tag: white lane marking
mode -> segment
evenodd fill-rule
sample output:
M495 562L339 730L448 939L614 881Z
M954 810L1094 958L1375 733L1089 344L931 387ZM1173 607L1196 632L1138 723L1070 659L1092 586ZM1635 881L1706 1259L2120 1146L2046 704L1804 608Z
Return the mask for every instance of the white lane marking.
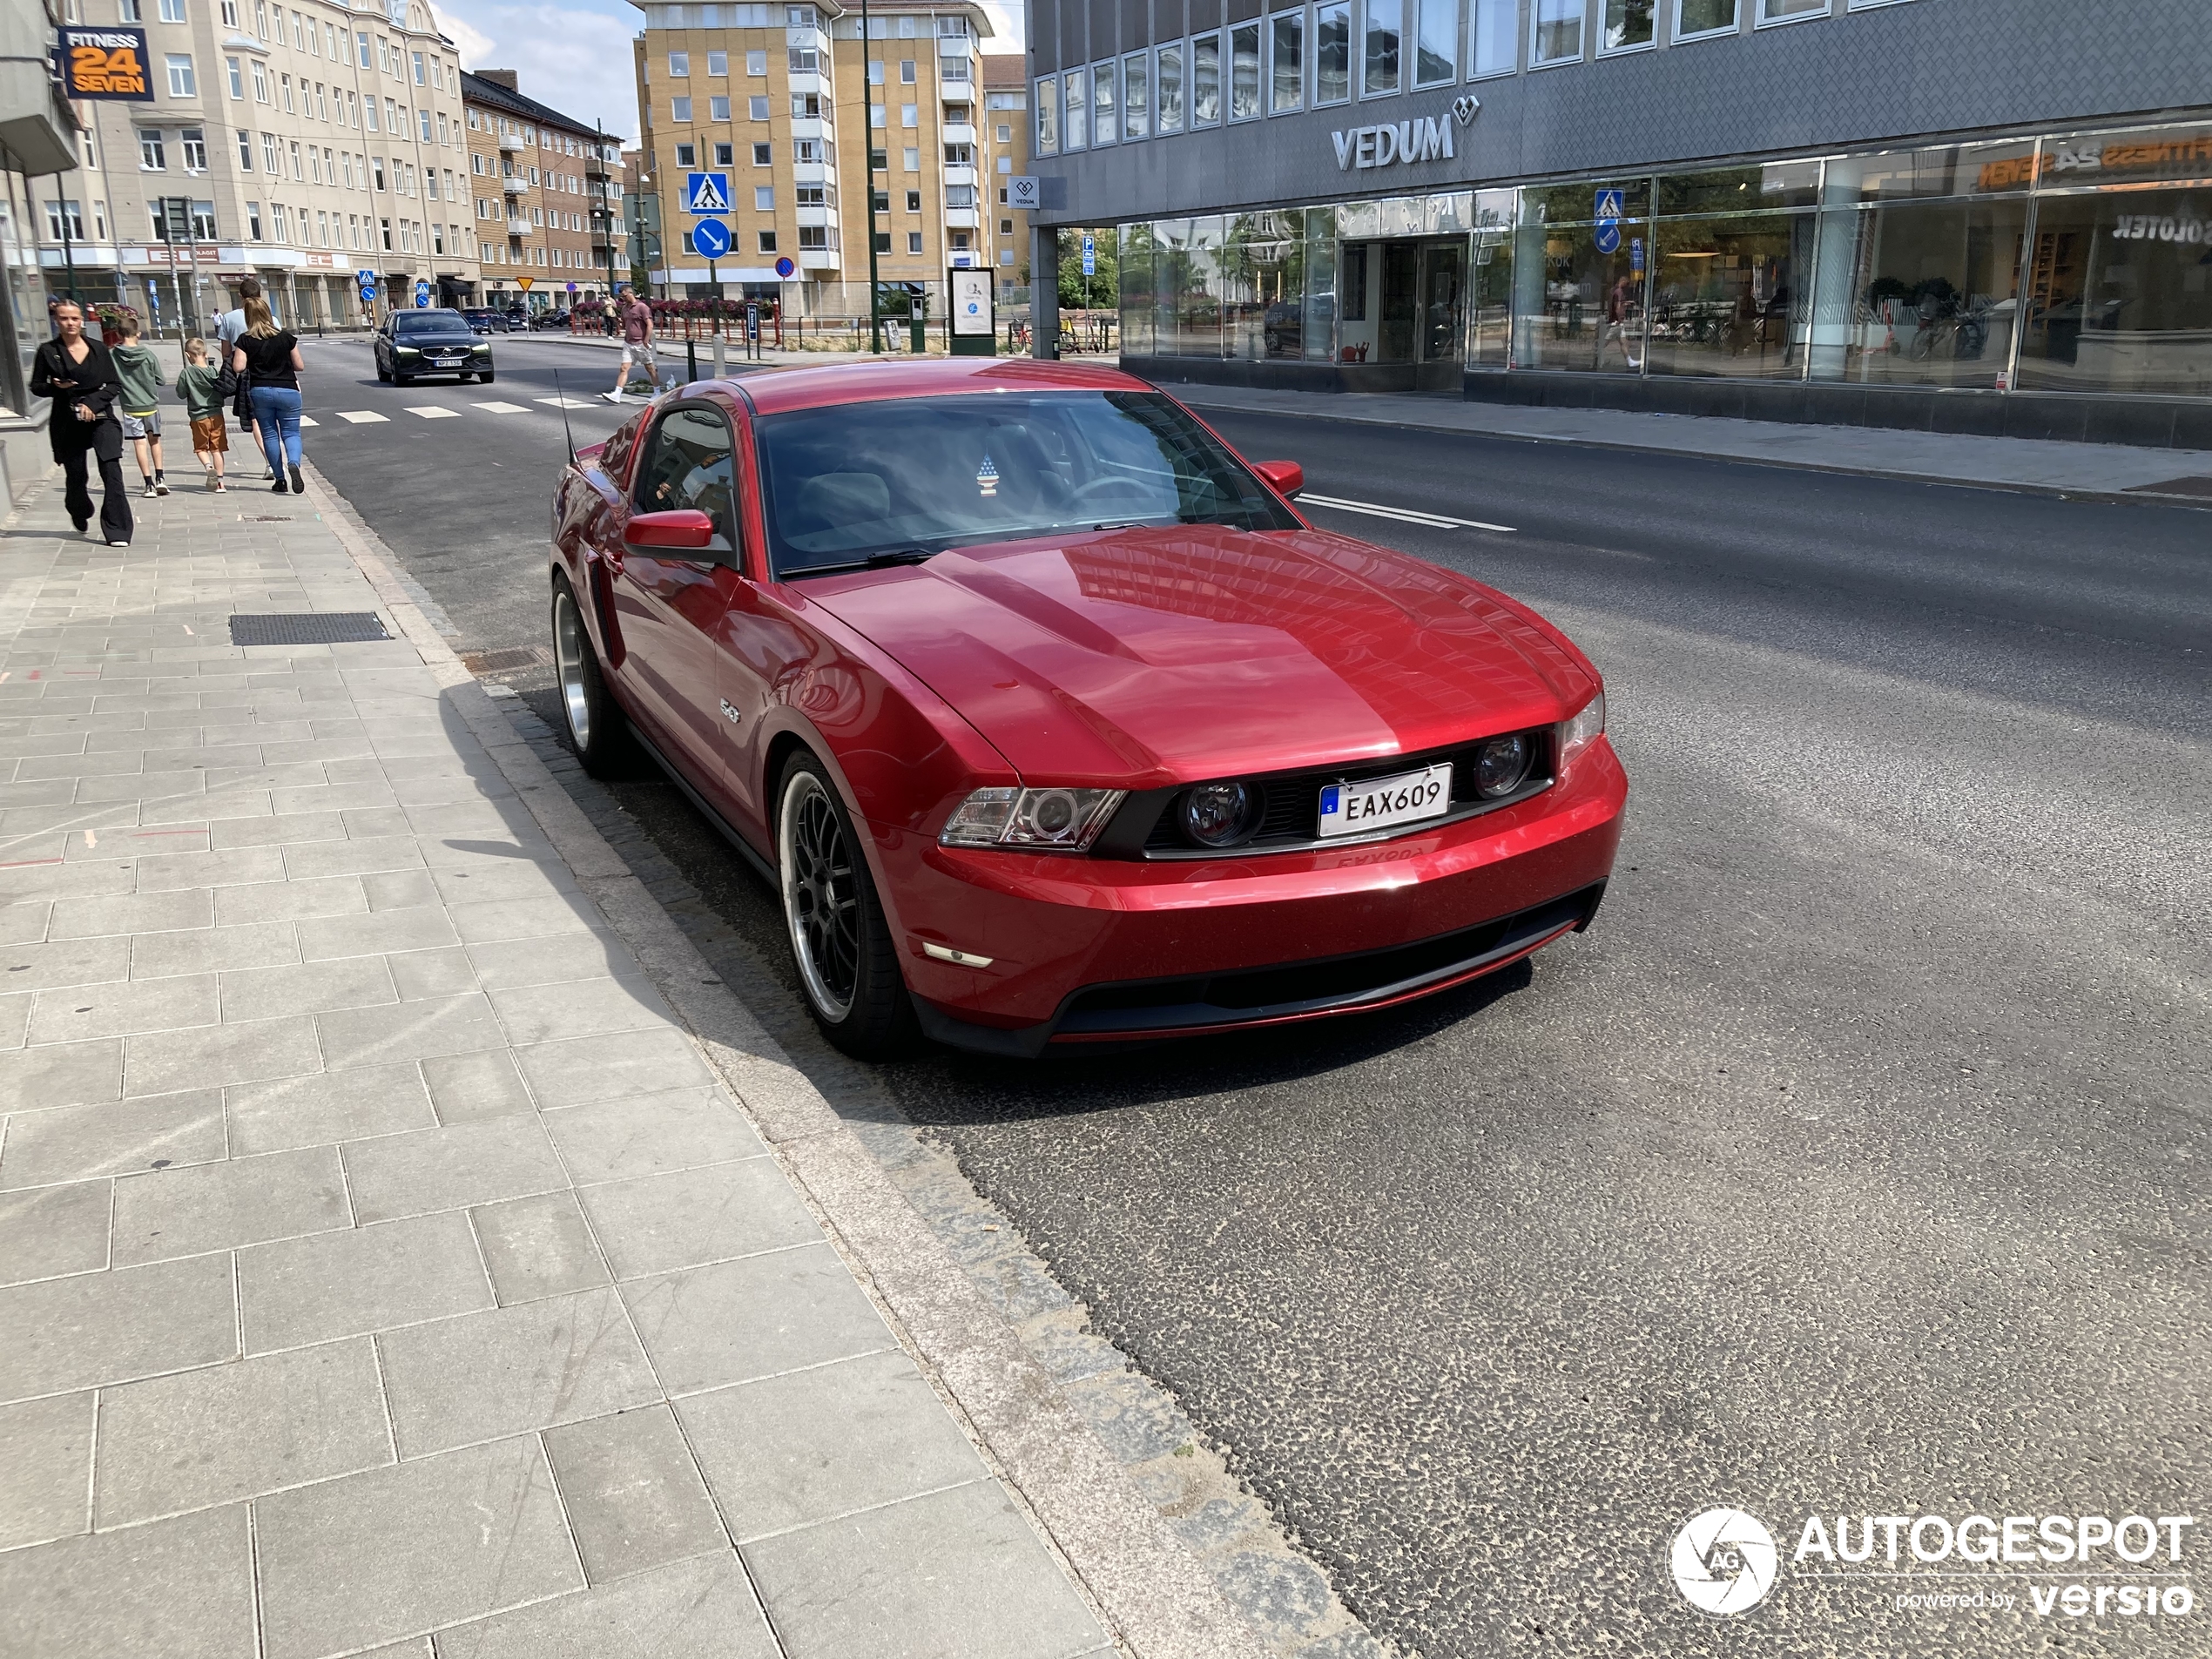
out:
M462 418L462 412L440 406L404 406L408 412L425 419Z
M1420 524L1431 528L1468 528L1500 533L1514 533L1514 527L1420 512L1410 509L1320 496L1304 491L1295 499L1304 503Z
M475 403L472 407L483 411L500 415L527 412L526 408L523 406L503 401L487 401Z
M388 417L380 413L367 411L337 411L337 417L352 424L382 422L388 421Z
M312 418L302 415L300 421L300 426L304 428L311 428L315 426L319 423Z
M534 401L541 404L564 408L581 408L593 407L589 401L568 399L563 396L537 397Z

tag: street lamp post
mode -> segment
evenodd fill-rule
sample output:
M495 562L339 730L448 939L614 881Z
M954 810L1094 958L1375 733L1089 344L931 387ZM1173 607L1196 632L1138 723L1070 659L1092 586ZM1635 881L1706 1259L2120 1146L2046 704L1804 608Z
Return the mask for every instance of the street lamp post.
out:
M867 233L870 279L869 287L870 339L872 353L880 354L883 349L880 304L880 277L873 181L873 79L870 72L872 44L870 32L868 0L861 0L862 71L864 89L865 186L868 205ZM886 169L887 184L887 129Z

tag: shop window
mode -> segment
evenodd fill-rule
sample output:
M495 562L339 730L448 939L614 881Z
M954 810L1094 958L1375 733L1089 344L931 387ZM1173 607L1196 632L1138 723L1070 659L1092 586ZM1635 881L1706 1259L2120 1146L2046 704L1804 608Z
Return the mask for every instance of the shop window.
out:
M1150 105L1149 78L1150 54L1139 51L1127 55L1123 61L1123 135L1127 139L1136 140L1150 137ZM998 127L998 142L1008 142L1010 129L1002 125Z
M1532 36L1530 62L1532 68L1579 61L1582 55L1582 33L1585 0L1534 0L1531 14Z
M1221 309L1224 355L1244 361L1298 361L1304 356L1305 246L1302 210L1265 212L1230 217L1226 223L1224 242Z
M1303 108L1304 79L1305 11L1300 9L1276 15L1269 20L1270 78L1269 110L1273 114L1292 113Z
M1091 127L1091 144L1094 148L1109 145L1116 141L1118 126L1116 81L1116 63L1109 61L1094 66L1090 78L1092 107Z
M1399 90L1401 78L1400 54L1404 0L1363 0L1363 21L1360 90L1362 98L1394 94ZM1573 0L1578 7L1582 0Z
M1649 373L1745 379L1795 379L1804 374L1817 214L1806 211L1658 220L1650 267L1648 325Z
M1230 114L1231 120L1256 119L1262 112L1260 85L1261 73L1260 57L1261 26L1258 22L1238 25L1229 31L1231 65Z
M1457 78L1457 52L1458 0L1417 0L1415 44L1415 85L1424 87L1448 84Z
M1190 124L1193 128L1210 127L1219 124L1221 118L1220 45L1218 35L1209 35L1191 41L1191 81Z
M1738 27L1739 0L1676 0L1673 37L1676 41L1717 34L1735 32Z
M1599 47L1603 53L1615 53L1648 49L1655 45L1655 14L1658 0L1606 0Z
M1315 77L1313 100L1317 107L1345 103L1350 99L1350 25L1348 0L1330 0L1316 8L1314 44ZM1509 10L1515 0L1501 0Z
M1124 354L1141 356L1155 354L1154 235L1150 223L1126 223L1118 227L1117 291L1120 315L1121 348ZM1001 220L1001 235L1010 232L1010 220Z
M1469 367L1501 369L1507 366L1512 301L1514 192L1508 189L1474 192L1472 206L1474 221L1468 286L1467 363Z
M1157 131L1163 136L1184 131L1185 111L1184 63L1183 44L1177 43L1161 46L1157 52ZM1038 113L1042 130L1044 111L1041 101ZM1049 91L1049 83L1039 83L1040 94Z
M2024 195L1984 200L1960 199L1890 201L1866 207L1833 206L1821 215L1810 368L1814 378L1871 384L1996 388L2006 367L2020 314L2019 282L2030 203Z

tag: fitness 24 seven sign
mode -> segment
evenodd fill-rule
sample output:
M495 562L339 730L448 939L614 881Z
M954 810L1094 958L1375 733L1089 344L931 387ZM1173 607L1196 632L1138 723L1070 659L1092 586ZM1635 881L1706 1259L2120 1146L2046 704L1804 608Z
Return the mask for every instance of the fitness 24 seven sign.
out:
M65 98L70 99L152 101L156 98L148 74L147 31L141 28L119 27L81 28L65 27L59 30L57 58Z
M1480 99L1471 92L1456 98L1447 113L1395 123L1332 132L1332 136L1340 170L1367 169L1399 164L1455 158L1453 127L1468 125L1480 111Z

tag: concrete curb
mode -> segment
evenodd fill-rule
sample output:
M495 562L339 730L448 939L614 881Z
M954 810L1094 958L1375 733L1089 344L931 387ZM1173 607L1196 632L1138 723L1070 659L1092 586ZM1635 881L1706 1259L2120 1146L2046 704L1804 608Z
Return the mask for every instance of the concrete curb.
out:
M818 1089L721 981L461 663L404 587L375 535L334 509L333 490L310 469L310 498L565 862L678 1013L818 1215L848 1265L884 1309L896 1333L1069 1567L1118 1642L1139 1659L1263 1659L1264 1646L1128 1480L1096 1434L1057 1393L1055 1384Z

